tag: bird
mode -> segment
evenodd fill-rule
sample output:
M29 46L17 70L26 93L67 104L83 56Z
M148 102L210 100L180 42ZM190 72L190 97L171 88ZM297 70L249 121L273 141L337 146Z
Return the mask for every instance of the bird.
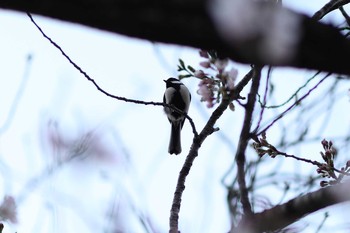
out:
M177 155L181 153L182 150L181 145L181 131L186 117L183 113L187 114L188 112L191 100L191 95L187 87L179 80L175 78L171 77L166 80L162 80L166 83L166 89L163 98L163 103L177 108L179 110L183 112L180 113L169 107L164 106L164 110L171 125L171 132L169 145L168 149L168 153Z

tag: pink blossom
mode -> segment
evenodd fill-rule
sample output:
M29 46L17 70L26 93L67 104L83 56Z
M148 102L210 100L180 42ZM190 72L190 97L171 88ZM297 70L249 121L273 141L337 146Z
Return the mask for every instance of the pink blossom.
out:
M202 96L201 101L203 101L207 102L207 107L210 108L214 106L214 99L215 101L213 90L214 87L212 86L213 82L211 79L205 78L206 79L202 79L198 86L199 86L197 93Z
M231 68L231 69L228 73L229 78L232 79L236 79L238 75L238 70L234 68Z
M201 70L197 70L194 72L194 76L198 78L204 78L205 77L205 73Z
M212 108L214 105L214 97L211 101L207 101L207 106L208 108Z
M201 67L202 66L204 68L209 68L211 64L209 61L203 61L199 63Z
M205 58L209 58L208 53L206 50L200 50L199 53L201 57Z
M228 60L226 59L223 60L217 59L214 64L215 65L217 69L220 73L224 71L224 70L228 64Z
M211 99L212 97L212 93L208 86L206 85L200 85L198 90L198 94L202 96L201 100L203 101L207 101Z
M17 223L17 215L16 204L14 198L11 196L5 196L3 201L0 206L0 219L4 221L6 221L8 220L13 223Z
M230 89L228 90L233 90L235 85L235 81L238 75L238 70L234 68L233 67L230 71L226 72L225 71L226 81L226 88Z

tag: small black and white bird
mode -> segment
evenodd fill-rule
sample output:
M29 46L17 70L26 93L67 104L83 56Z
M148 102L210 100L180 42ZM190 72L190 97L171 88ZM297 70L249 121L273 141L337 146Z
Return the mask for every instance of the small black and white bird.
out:
M182 112L187 114L188 112L191 99L191 95L187 87L179 80L175 78L170 78L164 81L166 84L166 89L163 98L163 102L167 104L171 105L175 107ZM182 114L168 107L164 107L165 112L171 125L171 133L168 151L171 154L176 154L176 155L180 154L182 150L181 145L181 131L184 124L185 119L185 115Z

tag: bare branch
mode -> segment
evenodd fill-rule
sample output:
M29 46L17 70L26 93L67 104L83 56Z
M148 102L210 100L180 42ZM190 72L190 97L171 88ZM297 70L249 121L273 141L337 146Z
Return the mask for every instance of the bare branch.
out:
M72 65L89 81L93 83L93 84L97 89L97 90L101 92L107 96L121 101L133 103L137 104L150 105L168 107L172 109L185 115L185 116L189 121L192 128L193 133L197 138L198 134L195 125L192 119L188 114L184 113L175 107L171 105L162 102L144 101L132 99L114 95L109 93L99 86L96 81L92 78L78 65L67 55L61 47L48 36L45 33L41 28L35 21L30 13L27 13L28 17L30 18L32 22L41 33L45 39L46 38L54 47L56 47L69 62Z
M343 6L344 5L348 4L350 1L350 0L332 0L326 4L318 11L311 17L316 20L321 20L324 16L330 12L339 8Z
M93 78L92 78L78 65L67 55L61 47L48 36L45 33L35 21L30 13L27 13L28 17L30 18L32 22L45 38L55 47L56 47L69 62L72 65L89 81L92 82L95 87L101 92L107 96L121 101L129 102L137 104L161 106L164 106L164 104L159 102L147 101L136 100L114 95L109 93L101 88ZM166 106L171 108L173 108L170 106Z
M216 122L221 116L227 108L230 103L235 99L239 97L239 94L248 81L252 79L259 79L258 74L260 74L261 67L257 66L258 67L253 67L251 71L237 84L235 88L228 97L223 99L219 106L215 109L207 123L199 135L194 139L189 152L187 156L183 166L179 174L176 189L174 195L171 209L170 213L169 226L170 227L169 232L172 233L178 233L178 222L181 203L182 194L185 188L185 182L191 168L193 164L194 160L198 155L198 151L204 141L209 135L215 131L214 126Z
M327 74L313 87L304 95L284 111L277 117L267 126L258 132L257 131L256 136L258 136L265 132L271 127L279 120L283 117L285 116L285 114L291 110L296 106L303 100L308 96L312 93L311 92L315 90L324 80L330 76L330 72L329 74ZM258 130L256 127L256 131Z
M244 214L248 215L252 214L251 206L249 201L248 192L245 181L245 152L248 145L248 142L251 136L250 134L252 119L253 112L256 100L256 96L259 88L261 72L262 67L257 67L255 70L250 92L248 96L248 100L246 106L245 116L243 126L241 132L237 150L235 155L238 170L237 173L239 187L241 195L241 202L243 206Z
M208 0L169 1L165 4L161 1L144 2L140 0L102 1L95 0L84 2L76 0L66 1L54 0L29 2L25 0L1 0L0 4L1 8L11 9L25 12L29 12L84 25L129 36L148 40L154 42L168 43L188 46L205 49L214 49L224 56L239 62L249 64L258 64L278 66L287 66L319 70L327 72L350 74L350 68L346 60L339 54L350 54L350 42L333 26L317 22L312 18L293 12L300 20L299 26L301 38L296 48L294 59L284 62L278 60L273 62L269 57L262 54L256 49L257 43L261 43L260 39L253 40L250 46L244 49L228 43L218 32L208 11ZM350 0L339 0L331 6L336 7L346 4Z
M6 119L0 127L0 134L2 134L8 130L14 118L14 116L16 113L16 111L21 100L21 98L25 89L29 78L30 68L31 68L32 56L30 55L28 55L25 70L22 79L16 94L7 115Z
M244 216L244 217L239 225L233 232L247 232L254 233L277 230L285 227L293 223L299 219L309 214L329 206L350 200L350 195L346 194L350 192L350 180L343 183L319 189L319 190L295 198L285 203L263 211L250 216Z

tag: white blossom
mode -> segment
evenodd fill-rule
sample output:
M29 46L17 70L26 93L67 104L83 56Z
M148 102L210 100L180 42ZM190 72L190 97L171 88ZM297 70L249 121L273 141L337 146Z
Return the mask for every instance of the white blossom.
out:
M223 38L234 47L239 50L244 54L250 54L252 49L267 63L271 64L276 63L280 64L293 59L294 53L301 37L300 29L301 23L301 17L295 13L287 9L269 4L260 4L251 0L212 0L208 7L216 27Z
M225 69L228 64L228 59L218 59L216 60L215 61L215 66L220 73Z
M225 73L226 77L226 88L230 89L228 90L233 90L235 85L235 82L238 75L238 70L234 68L231 68L231 70Z

